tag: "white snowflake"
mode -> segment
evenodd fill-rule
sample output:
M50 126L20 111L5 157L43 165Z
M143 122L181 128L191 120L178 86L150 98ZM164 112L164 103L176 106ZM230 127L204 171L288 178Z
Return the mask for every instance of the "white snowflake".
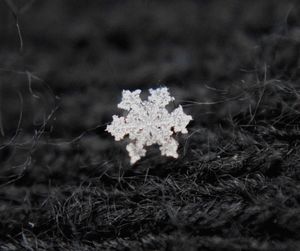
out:
M114 115L112 123L105 129L114 136L116 141L119 141L128 135L131 142L126 147L127 150L131 159L130 162L133 164L146 154L145 146L149 146L154 144L158 144L162 155L178 158L177 147L178 149L178 142L171 136L175 133L180 132L184 134L188 132L186 127L192 119L191 115L186 115L180 105L173 112L169 113L165 106L175 99L169 95L168 88L163 87L156 89L149 89L150 95L147 100L141 100L140 96L141 90L136 90L132 92L128 90L123 90L122 97L122 101L118 104L118 108L128 111L128 115L121 117Z

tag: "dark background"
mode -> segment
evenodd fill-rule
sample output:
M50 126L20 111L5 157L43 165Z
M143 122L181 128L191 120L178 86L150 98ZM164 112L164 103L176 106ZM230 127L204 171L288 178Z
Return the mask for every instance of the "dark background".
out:
M92 250L97 249L144 250L299 250L300 246L299 96L300 58L300 5L298 1L251 1L207 1L60 1L5 1L0 1L0 250ZM114 114L121 114L117 107L123 89L146 89L167 86L178 104L182 104L186 113L195 118L188 128L190 134L176 136L180 142L179 159L161 157L155 147L149 149L147 156L131 168L124 142L117 142L104 130Z

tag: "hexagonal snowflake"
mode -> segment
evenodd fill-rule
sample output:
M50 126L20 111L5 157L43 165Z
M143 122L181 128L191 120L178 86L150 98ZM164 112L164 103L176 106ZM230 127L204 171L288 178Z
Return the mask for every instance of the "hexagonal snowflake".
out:
M114 115L112 123L105 129L114 136L116 141L119 141L128 135L131 142L126 147L127 150L131 159L131 164L133 164L146 154L145 146L149 146L154 144L158 144L162 155L178 158L177 147L178 149L178 143L172 136L176 132L187 133L186 127L192 119L191 115L186 115L180 105L173 112L169 113L165 106L175 99L170 96L168 89L169 88L164 87L156 89L149 89L150 95L147 100L141 100L140 96L141 90L136 90L132 92L124 89L122 95L122 100L118 105L118 107L127 111L128 111L127 116L121 117Z

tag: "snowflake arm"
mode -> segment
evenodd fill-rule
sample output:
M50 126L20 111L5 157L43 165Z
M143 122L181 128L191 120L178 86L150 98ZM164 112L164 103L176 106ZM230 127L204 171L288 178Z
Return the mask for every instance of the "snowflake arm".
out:
M178 142L173 138L169 138L169 139L165 141L165 143L161 145L159 149L160 149L162 155L169 156L169 157L178 158L178 154L177 152L178 146Z
M122 93L122 100L119 104L118 107L129 112L127 115L123 117L113 116L113 120L111 124L107 126L106 130L114 136L116 141L123 139L127 134L130 141L126 148L129 154L131 165L146 155L146 151L145 147L150 146L154 144L158 144L162 155L178 158L178 143L172 136L176 132L187 133L186 127L192 119L191 115L186 115L183 111L182 105L180 106L171 113L164 107L174 100L174 98L170 96L168 88L164 87L163 88L153 89L149 89L150 95L147 100L141 100L140 96L141 90L132 91L124 90Z
M143 145L134 143L129 143L126 148L127 152L128 151L130 158L130 163L133 164L138 161L142 157L146 155L146 150L145 150Z
M170 94L168 90L168 88L164 87L156 89L149 89L150 95L148 99L150 102L154 103L159 106L161 107L165 107L167 105L172 101L176 99L175 98L170 96Z
M141 105L142 101L140 97L141 89L140 91L139 89L132 92L131 92L128 90L123 90L122 95L122 101L118 104L118 108L129 111L131 110L138 109Z
M186 127L192 119L192 116L188 115L186 115L183 111L183 109L181 105L179 105L179 107L174 110L171 114L172 120L174 127L174 132L180 132L184 134L188 133Z
M111 124L107 126L106 131L110 133L114 136L116 141L118 141L122 139L129 133L128 129L126 125L125 118L123 117L119 117L115 115L113 115L113 120Z

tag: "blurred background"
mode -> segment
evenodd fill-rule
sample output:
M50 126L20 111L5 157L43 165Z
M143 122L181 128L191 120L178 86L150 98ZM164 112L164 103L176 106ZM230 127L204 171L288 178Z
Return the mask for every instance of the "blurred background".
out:
M150 87L167 86L178 101L213 102L221 99L221 95L229 92L245 83L256 83L264 77L293 80L299 78L299 4L294 1L212 1L61 1L25 1L17 0L13 1L18 13L18 21L23 45L20 51L20 40L14 16L4 0L0 2L1 20L0 32L1 36L0 46L2 131L9 135L18 119L19 103L18 91L22 94L24 101L24 120L22 126L24 130L32 129L32 120L42 116L45 103L52 106L56 95L60 98L53 136L73 136L99 124L108 122L114 112L122 90L139 88L146 90ZM195 106L192 111L196 112L204 106ZM42 99L34 98L32 94L43 95ZM27 76L31 76L30 87Z
M1 198L0 211L6 212L1 220L4 233L18 233L19 225L8 220L24 223L24 219L33 217L31 210L33 201L40 205L49 194L49 187L78 185L90 178L101 175L103 171L118 173L120 167L129 169L128 160L124 145L114 142L113 138L104 131L106 124L110 122L113 114L120 114L117 107L123 89L141 89L146 92L150 88L167 86L178 104L182 104L186 112L195 118L190 127L191 132L207 127L206 135L210 135L208 131L214 127L227 127L226 121L254 110L258 100L265 109L277 106L277 91L273 92L270 99L263 101L259 91L267 81L292 83L296 87L300 76L300 6L298 1L212 0L160 1L148 0L124 1L114 0L90 1L63 1L59 0L43 1L14 0L0 2L0 170ZM27 193L34 197L30 203L24 199ZM264 116L272 114L267 110ZM247 121L253 122L251 116Z

